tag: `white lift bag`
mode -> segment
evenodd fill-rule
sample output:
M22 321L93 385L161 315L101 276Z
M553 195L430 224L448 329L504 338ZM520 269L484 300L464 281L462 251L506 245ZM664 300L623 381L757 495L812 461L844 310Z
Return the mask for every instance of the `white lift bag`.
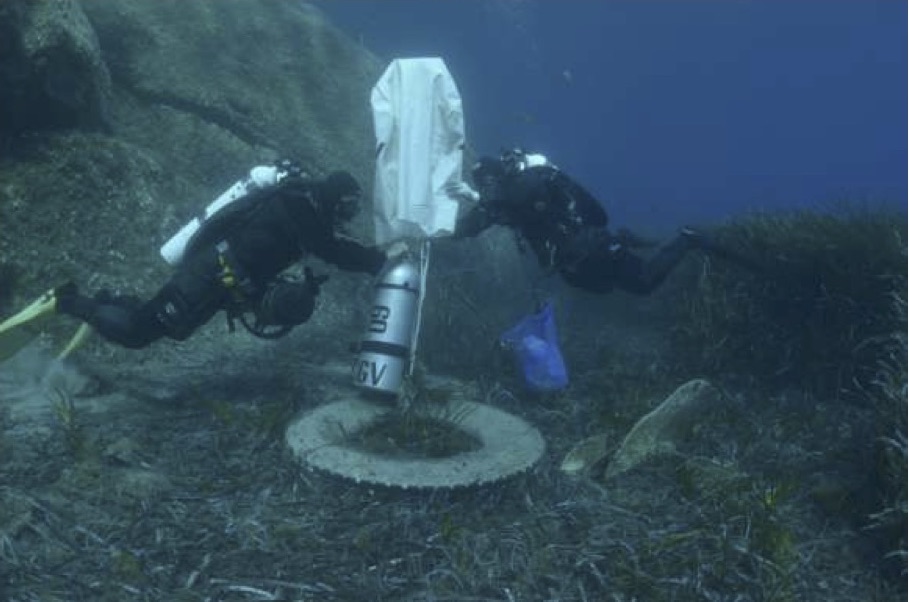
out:
M386 268L377 280L375 300L369 312L368 325L353 366L353 381L360 387L392 394L398 394L405 375L413 369L429 259L429 238L454 233L459 203L446 192L462 185L462 156L465 138L462 105L458 90L443 61L437 58L394 59L372 90L371 100L376 138L376 168L374 198L375 243L382 245L405 239L421 241L419 264L413 258L404 258Z
M459 203L446 193L446 187L462 183L462 153L465 140L462 104L458 90L442 59L438 58L394 59L372 90L371 101L376 139L376 168L374 198L374 215L377 245L408 237L418 239L454 233Z

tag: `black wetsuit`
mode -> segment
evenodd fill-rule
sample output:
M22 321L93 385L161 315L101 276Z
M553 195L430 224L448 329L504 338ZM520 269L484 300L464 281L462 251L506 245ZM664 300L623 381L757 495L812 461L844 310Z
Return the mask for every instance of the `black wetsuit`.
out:
M636 294L648 294L658 287L692 246L689 239L681 234L646 260L632 252L634 238L627 235L614 235L607 230L608 217L601 205L591 194L554 166L540 165L519 170L508 169L491 185L480 185L480 202L459 219L454 236L458 238L474 236L493 225L502 225L514 228L533 250L544 268L555 268L569 284L585 290L601 293L617 288Z
M273 188L258 191L233 203L205 223L188 245L183 259L169 280L151 300L144 302L134 297L101 293L93 298L73 293L58 296L58 310L87 322L106 339L130 348L141 348L164 336L183 341L221 310L226 310L240 303L255 307L282 272L309 253L346 270L377 275L385 261L385 254L381 251L338 236L331 221L320 213L315 197L319 192L318 182L290 176ZM277 296L284 302L287 326L302 323L311 316L318 287L308 283L282 289Z

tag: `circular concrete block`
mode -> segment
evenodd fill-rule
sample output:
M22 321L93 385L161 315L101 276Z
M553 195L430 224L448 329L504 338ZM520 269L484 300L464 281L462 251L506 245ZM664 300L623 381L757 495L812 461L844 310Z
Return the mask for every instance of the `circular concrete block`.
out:
M452 405L449 415L458 414L457 424L453 425L476 439L480 444L478 449L440 458L427 458L398 457L370 452L347 443L350 439L344 435L359 432L385 413L395 411L389 406L352 394L304 413L292 422L286 433L286 440L296 457L308 466L360 482L405 488L452 488L476 485L497 481L529 469L545 451L545 442L537 429L522 419L489 405L461 400L445 402ZM445 415L447 409L443 407L439 415Z

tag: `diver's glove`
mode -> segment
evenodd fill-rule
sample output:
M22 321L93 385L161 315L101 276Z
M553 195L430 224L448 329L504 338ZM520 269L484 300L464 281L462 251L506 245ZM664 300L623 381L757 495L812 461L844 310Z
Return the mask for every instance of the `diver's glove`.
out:
M312 295L314 297L320 294L320 289L323 284L329 280L329 275L326 274L315 276L311 268L305 266L304 270L305 280L305 284L308 290Z
M470 202L475 203L480 200L480 194L463 181L452 181L445 185L444 190L449 197L460 202Z

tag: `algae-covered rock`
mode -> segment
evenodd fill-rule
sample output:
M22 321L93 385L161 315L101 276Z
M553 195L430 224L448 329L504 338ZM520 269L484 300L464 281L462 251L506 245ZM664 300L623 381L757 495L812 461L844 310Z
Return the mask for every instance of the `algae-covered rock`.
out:
M106 124L108 104L111 92L110 79L95 32L77 0L5 0L0 6L0 81L0 134L7 135L30 131Z
M587 438L576 444L565 456L560 466L561 470L568 474L575 474L580 473L593 467L604 459L608 454L610 450L609 446L610 438L607 434L600 434Z
M710 412L716 405L721 396L719 390L705 380L697 379L683 384L656 408L639 420L623 440L606 470L607 479L628 471L647 459L657 456L673 454L677 451L677 444L691 433L692 429L699 420L708 418Z
M108 0L84 3L84 9L96 31L118 95L114 106L118 133L160 153L160 159L167 169L193 168L202 175L218 175L225 186L238 176L236 167L270 152L321 170L345 168L360 176L371 167L373 144L369 92L385 65L328 22L319 10L305 2L222 0Z

